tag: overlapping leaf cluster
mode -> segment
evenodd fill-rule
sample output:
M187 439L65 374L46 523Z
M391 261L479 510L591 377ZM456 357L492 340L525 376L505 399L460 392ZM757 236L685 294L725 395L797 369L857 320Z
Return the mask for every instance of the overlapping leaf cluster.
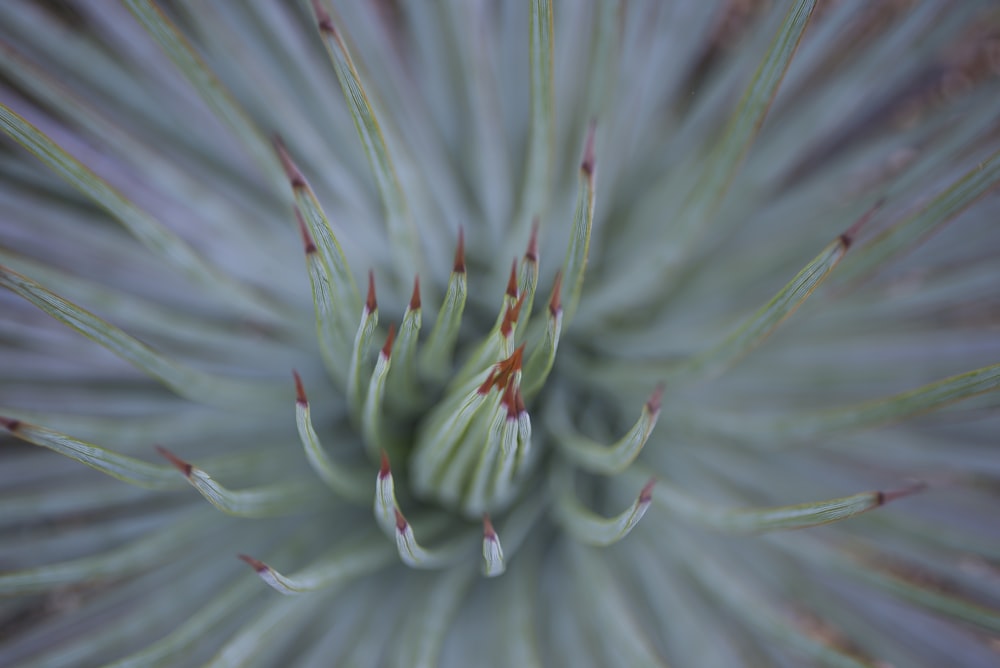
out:
M1000 633L1000 525L996 524L1000 207L1000 16L990 2L571 2L311 3L124 0L118 3L0 2L0 167L0 421L10 438L0 441L0 663L7 665L685 665L992 665Z

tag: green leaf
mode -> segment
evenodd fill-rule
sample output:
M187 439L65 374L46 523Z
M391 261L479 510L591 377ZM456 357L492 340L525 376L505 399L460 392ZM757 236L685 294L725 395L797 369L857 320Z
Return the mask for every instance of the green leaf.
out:
M419 279L415 283L411 299L404 314L398 337L393 349L393 372L388 378L387 391L391 400L399 405L409 407L420 403L421 389L417 372L417 346L422 323L422 313L419 290Z
M949 618L961 620L973 624L993 633L1000 633L1000 611L966 599L959 595L936 589L917 573L915 577L899 570L888 568L877 561L867 563L857 562L850 566L851 571L855 576L908 602Z
M0 265L0 287L7 288L29 301L52 317L82 334L161 382L180 396L209 405L224 406L237 406L251 405L258 411L260 405L268 406L278 395L276 386L262 381L242 380L217 376L191 368L170 359L112 325L66 300L33 281Z
M0 573L0 596L39 594L61 587L78 584L91 584L96 580L122 578L148 569L150 565L172 556L185 548L190 541L195 541L209 523L212 513L199 513L176 522L170 521L168 526L157 529L123 546L92 556L16 571Z
M327 555L318 559L303 569L291 575L283 575L269 566L250 557L241 554L241 559L251 565L264 582L279 592L286 595L295 595L340 587L365 575L379 570L393 562L394 555L392 550L379 532L371 532L368 537L353 542L346 546L340 546Z
M871 210L847 231L829 244L766 304L750 317L722 342L672 367L659 367L668 382L677 382L695 377L704 378L716 377L761 343L780 325L798 309L829 276L847 252L856 232L875 210Z
M416 584L417 590L412 592L413 600L424 601L423 614L413 615L404 615L402 628L399 633L399 641L394 648L396 655L390 665L426 666L441 666L441 651L449 634L455 626L455 620L470 588L476 579L476 569L469 567L457 567L444 572L439 578L425 579Z
M666 668L668 664L656 651L657 643L648 634L649 626L641 623L637 616L642 614L636 607L630 594L622 589L623 576L609 565L609 560L594 550L578 544L573 544L568 547L570 567L577 582L586 585L572 587L571 600L575 600L584 632L592 635L595 644L603 650L603 663L607 665L640 666L654 668Z
M86 303L101 310L109 317L124 326L167 337L175 341L193 342L214 352L234 352L245 355L261 355L280 354L287 351L287 342L260 338L250 339L234 335L232 322L212 320L178 309L165 306L118 289L114 289L12 253L0 248L0 265L22 274L32 277L42 284L60 286L61 294L64 298L75 303Z
M289 645L298 638L301 626L308 623L322 612L323 602L317 597L306 601L293 599L282 600L265 608L263 612L250 621L240 626L237 633L228 639L211 659L202 665L202 668L237 668L254 664L261 665L278 657L289 650Z
M681 259L692 255L685 252L711 223L745 157L755 140L807 26L818 0L796 0L784 17L778 31L725 126L700 166L696 184L676 211L665 211L661 217L663 221L653 240L661 243L662 251L652 258L643 281L637 283L630 272L622 272L620 278L611 277L596 287L593 300L609 310L624 314L647 305L662 294L662 287L682 265Z
M857 255L845 269L847 277L858 277L871 272L912 248L918 241L951 220L962 211L995 188L1000 180L1000 151L997 151L968 170L944 190L936 195L922 207L883 232L859 250Z
M521 556L511 567L511 574L504 581L497 595L499 598L495 616L499 636L504 639L500 644L502 654L499 658L503 665L518 666L525 668L543 668L538 634L537 630L541 627L538 620L540 613L534 598L541 582L538 565L541 561L536 554L530 552Z
M209 502L224 513L235 516L255 518L287 515L300 510L317 499L316 489L298 482L281 483L239 490L231 490L220 484L203 470L188 463L161 446L156 446L157 451L166 458L186 477L188 482Z
M721 203L746 154L755 140L807 26L818 0L797 0L788 10L779 29L708 158L700 181L689 202L691 209L682 220L691 225L698 226L707 222L711 212Z
M368 368L367 356L376 331L379 316L374 285L374 274L369 272L369 282L368 297L361 313L360 320L353 342L348 374L347 391L348 402L354 416L360 420L363 408L362 381L363 369Z
M776 421L775 428L780 442L809 440L839 431L863 429L900 421L917 415L942 409L950 404L983 394L1000 390L1000 363L940 380L906 392L852 406L819 411Z
M563 311L560 301L562 274L558 273L556 277L549 303L546 328L542 339L529 356L523 372L524 383L523 392L525 399L529 401L534 398L542 388L554 364L562 329L563 319Z
M616 516L608 518L596 514L584 507L576 496L573 487L573 473L571 467L563 465L556 469L552 476L554 499L553 513L556 520L567 532L575 540L586 545L597 546L609 546L623 539L638 523L648 509L652 499L652 492L655 479L649 480L642 489L633 505Z
M467 279L464 260L464 239L462 230L459 229L454 268L450 276L444 299L435 324L423 348L419 362L421 371L431 378L444 379L451 372L455 347L459 332L467 296Z
M166 636L136 653L109 664L106 668L149 668L153 666L166 666L175 663L177 657L182 655L200 640L211 633L219 626L231 618L234 610L239 610L248 605L259 592L259 584L250 579L242 578L224 589L216 585L214 594L206 605L190 616Z
M821 635L810 633L808 627L798 623L792 613L780 608L765 597L743 578L738 577L736 570L721 563L708 552L702 553L698 546L684 545L686 557L685 561L699 582L710 592L736 617L755 628L809 658L817 664L837 668L876 668L877 664L836 646Z
M209 68L187 40L152 0L125 0L125 4L139 22L159 45L213 111L236 135L275 184L280 183L280 173L268 140Z
M32 424L7 418L0 418L0 424L18 438L41 447L45 447L125 482L144 488L162 490L181 489L184 482L178 478L175 470L168 466L151 464L137 459L116 453L86 442L75 439L67 435Z
M529 136L524 181L521 198L520 213L514 217L508 236L517 237L531 219L543 214L552 180L552 171L555 143L554 117L555 113L553 71L553 13L551 0L531 0L529 61L530 73L530 107Z
M304 243L307 265L312 286L318 333L327 366L339 377L347 372L339 367L350 351L356 325L356 315L361 309L361 299L347 259L327 217L307 181L280 140L275 140L275 146L292 189L296 207L295 214Z
M310 414L310 407L300 378L296 372L295 379L297 388L296 421L299 435L309 462L315 472L337 496L347 500L366 503L370 502L372 495L371 487L367 480L368 472L352 467L346 467L334 461L326 451L314 429Z
M386 216L387 238L392 249L398 276L416 276L420 262L414 260L420 256L420 242L411 220L407 204L380 127L348 48L329 13L323 6L321 0L313 0L312 6L322 38L345 96L347 103L372 171Z
M361 411L361 420L362 434L366 449L372 459L377 458L382 450L396 451L390 446L383 428L383 424L386 420L384 409L384 400L386 380L392 366L392 359L390 353L394 335L394 329L391 324L387 340L385 345L378 355L375 366L370 379Z
M589 251L594 212L595 190L595 163L594 146L596 127L592 124L587 132L579 173L576 205L570 239L561 272L567 283L568 288L564 308L564 318L567 323L572 319L580 300Z
M845 520L869 511L897 498L919 490L920 486L890 492L870 491L848 496L792 505L736 508L722 506L702 501L669 482L659 480L653 500L654 504L669 515L703 526L724 532L751 533L802 529ZM645 470L639 468L630 472L628 479L637 485L645 475Z
M243 310L271 321L280 321L278 314L284 311L277 303L219 271L161 223L137 206L36 128L6 106L0 103L0 125L8 135L32 153L49 168L111 215L144 246L197 284L216 294L227 303L233 303Z
M578 433L572 425L565 396L559 397L546 416L551 418L551 428L553 441L570 462L589 472L607 475L617 474L626 470L639 454L656 425L660 410L660 399L663 394L660 386L643 406L640 416L634 425L621 439L609 446L594 441Z

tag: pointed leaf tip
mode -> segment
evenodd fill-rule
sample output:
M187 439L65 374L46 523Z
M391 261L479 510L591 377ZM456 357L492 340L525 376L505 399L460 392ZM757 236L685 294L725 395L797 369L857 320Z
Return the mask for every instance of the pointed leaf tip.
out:
M312 8L317 20L317 24L320 30L334 35L339 41L339 37L330 15L322 4L321 0L312 0Z
M562 309L561 300L562 272L560 270L556 275L553 287L552 294L549 305L549 310L552 317L556 317Z
M283 169L293 189L302 189L308 187L305 178L292 159L283 141L279 135L275 135L271 140L277 153Z
M155 445L154 447L159 454L164 457L173 465L187 477L191 476L194 467L191 464L180 458L166 448L160 445Z
M513 307L508 307L505 311L500 330L501 334L506 338L511 335L513 327Z
M389 325L386 340L381 352L386 358L390 358L391 354L396 332L395 325L394 323Z
M525 293L521 293L516 302L512 305L511 310L511 319L512 323L517 323L519 319L522 308L525 301L526 295Z
M904 487L894 490L877 492L877 505L881 506L896 500L919 493L925 490L929 487L928 483L924 481L916 481Z
M453 268L454 273L465 273L466 269L465 263L464 246L464 229L460 226L458 230L458 234L455 254Z
M845 251L851 247L858 234L885 202L885 197L880 199L871 207L843 233L839 237L840 241L843 246Z
M591 121L588 126L583 155L580 166L581 171L588 177L592 177L595 169L595 147L594 149L596 130L596 121Z
M298 207L299 206L293 206L303 244L305 254L310 255L317 252L317 248L306 223Z
M391 471L390 462L386 452L383 448L380 453L380 462L379 479L383 480L390 475Z
M377 304L374 273L373 270L369 270L368 277L368 291L365 305L367 313L373 313L377 308Z
M293 374L296 390L296 402L302 406L306 406L309 404L302 380L299 374L296 370L293 370Z
M506 295L512 298L517 298L518 294L517 267L517 259L515 258L512 263L511 269L506 290Z
M485 396L496 383L498 374L498 371L496 365L490 372L484 381L477 390L477 394Z
M0 425L1 425L10 432L13 433L17 431L21 425L21 422L18 420L4 417L0 417Z
M665 384L661 382L656 387L646 404L647 408L651 414L655 414L660 411L662 403L662 398L665 388Z
M655 477L651 477L641 490L638 498L639 504L649 504L652 500L652 493L657 481Z
M587 509L575 495L573 480L574 471L569 465L555 471L553 481L555 488L554 508L555 518L575 540L587 545L605 547L621 541L630 533L646 513L652 501L652 489L656 482L655 478L651 478L643 487L636 500L624 511L612 517L605 517Z
M511 373L516 372L521 370L522 368L523 355L526 347L526 343L522 343L514 352L510 358L511 364Z
M509 337L512 331L514 324L518 322L520 313L526 295L522 293L515 303L511 305L506 309L500 330L504 337Z
M528 245L524 256L526 261L534 263L538 262L538 236L540 220L537 214L533 219Z
M268 566L262 562L254 558L244 554L239 554L237 557L252 567L258 574L269 570Z
M509 357L495 364L484 382L477 391L481 395L487 394L494 387L505 390L514 374L522 370L523 353L527 344L523 342Z
M415 275L414 284L409 305L409 310L414 311L421 309L420 283L419 275Z
M483 514L483 539L482 552L484 561L483 566L483 573L488 577L495 577L501 575L505 570L504 556L500 541L488 514Z

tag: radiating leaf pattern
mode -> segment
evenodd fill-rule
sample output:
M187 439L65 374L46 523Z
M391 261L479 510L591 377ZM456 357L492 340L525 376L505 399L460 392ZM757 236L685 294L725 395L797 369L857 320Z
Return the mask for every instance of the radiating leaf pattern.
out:
M891 2L790 0L417 2L166 0L0 2L0 588L0 665L7 666L861 666L992 666L1000 662L1000 449L1000 61L1000 13L992 0Z

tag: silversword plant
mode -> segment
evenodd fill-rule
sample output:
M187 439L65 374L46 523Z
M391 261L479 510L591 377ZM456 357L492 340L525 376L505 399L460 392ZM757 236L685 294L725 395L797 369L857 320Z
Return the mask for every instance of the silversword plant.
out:
M0 280L0 664L7 666L988 666L1000 663L1000 193L1000 11L991 0L449 1L11 0L0 5Z

